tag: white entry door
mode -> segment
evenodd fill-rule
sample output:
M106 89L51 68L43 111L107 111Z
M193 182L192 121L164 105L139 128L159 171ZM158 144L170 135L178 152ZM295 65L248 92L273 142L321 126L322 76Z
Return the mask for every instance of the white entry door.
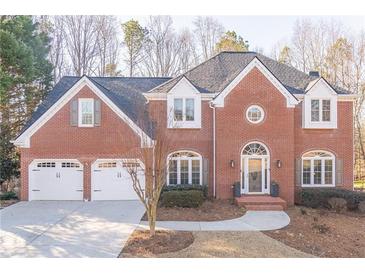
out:
M266 194L270 193L269 184L269 179L268 158L266 157L242 157L242 193L247 194Z
M92 192L92 200L135 200L139 199L133 187L133 182L130 175L127 171L126 164L121 160L117 160L113 159L111 160L98 160L93 164L92 169L92 178L91 182L92 186L91 190ZM144 189L145 181L143 173L140 170L139 175L139 179L143 189ZM132 164L140 165L137 162Z
M29 167L29 200L83 200L83 168L80 162L76 160L60 159L55 160L34 160Z

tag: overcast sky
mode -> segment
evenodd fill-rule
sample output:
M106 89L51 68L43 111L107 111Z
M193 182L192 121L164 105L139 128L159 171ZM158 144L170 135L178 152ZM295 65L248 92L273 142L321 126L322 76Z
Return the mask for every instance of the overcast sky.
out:
M298 18L304 18L304 16L214 16L222 23L226 30L234 30L245 39L249 41L250 49L262 48L265 54L270 55L272 48L279 42L289 41L295 22ZM319 19L340 20L349 31L357 32L365 28L365 16L310 16L310 18ZM185 27L193 28L192 23L194 16L172 16L175 28L178 30ZM133 18L139 20L141 24L145 24L146 16L119 16L120 20L123 22Z

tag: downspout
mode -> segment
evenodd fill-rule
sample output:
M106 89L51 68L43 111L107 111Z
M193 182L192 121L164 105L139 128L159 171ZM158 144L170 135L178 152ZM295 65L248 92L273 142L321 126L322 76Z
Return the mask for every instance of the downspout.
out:
M216 110L214 105L212 101L209 103L209 107L213 109L213 196L215 199L216 195L216 129L215 131L216 125Z

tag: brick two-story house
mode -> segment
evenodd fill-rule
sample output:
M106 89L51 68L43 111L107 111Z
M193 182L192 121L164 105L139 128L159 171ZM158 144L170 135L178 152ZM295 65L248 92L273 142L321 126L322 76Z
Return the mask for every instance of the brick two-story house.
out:
M137 77L63 77L38 108L14 142L21 152L21 200L103 200L136 199L130 179L123 165L124 157L135 159L133 149L152 144L153 136L149 126L143 127L137 121L137 113L142 106L148 108L150 118L159 117L158 126L164 127L166 136L175 140L166 159L169 163L169 170L166 180L167 184L207 184L210 194L218 198L232 198L232 183L240 182L242 195L264 195L270 193L270 184L274 181L279 184L280 195L289 205L293 204L295 191L305 187L338 187L352 189L353 179L353 102L355 97L341 88L332 86L315 72L307 74L254 52L222 52L180 76L173 78Z

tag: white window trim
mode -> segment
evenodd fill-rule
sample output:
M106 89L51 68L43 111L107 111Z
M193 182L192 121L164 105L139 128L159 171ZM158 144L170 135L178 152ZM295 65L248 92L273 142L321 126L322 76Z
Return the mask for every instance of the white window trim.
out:
M254 124L258 124L262 122L264 120L265 116L265 112L263 108L261 106L257 105L251 105L247 108L246 113L246 118L248 122ZM249 114L249 111L253 108L258 108L261 113L261 118L257 121L251 121L248 114Z
M78 127L94 127L94 99L92 98L79 98L78 101ZM82 103L84 103L85 102L91 102L92 106L92 123L90 124L83 124L82 121Z
M174 100L173 107L173 118L175 123L183 122L186 123L194 123L196 119L196 115L195 98L193 97L174 97L173 102ZM186 120L186 100L187 100L190 99L194 101L194 120ZM182 120L175 120L175 100L178 100L176 99L181 99L182 101Z
M336 161L336 158L333 153L327 151L319 150L312 150L314 151L309 151L304 154L306 154L312 152L322 152L332 155L330 156L322 157L318 156L312 157L306 157L302 156L301 165L301 186L304 187L335 187L336 164L335 159ZM321 184L314 184L314 160L321 160ZM325 184L325 160L332 160L332 184ZM303 169L304 165L303 164L304 160L310 160L310 169L311 167L310 176L310 184L303 184Z
M314 123L331 123L333 119L332 114L332 102L331 98L318 98L312 97L314 98L310 98L310 104L311 108L310 111L311 113L310 115L311 121L309 122ZM319 121L312 121L312 104L311 104L313 100L318 100L319 102ZM323 101L326 100L330 101L330 120L328 121L323 121Z
M174 152L169 154L167 158L168 163L167 168L167 185L170 185L169 178L169 161L172 160L176 160L177 162L177 183L176 185L181 185L181 178L180 161L183 160L188 160L188 172L189 180L188 185L193 185L192 182L192 160L199 160L200 164L200 176L199 181L200 181L199 185L202 185L202 156L199 154L193 151L176 151ZM183 152L190 153L197 155L198 156L190 157L183 156L179 157L173 157L169 156L178 153L185 153ZM171 184L171 185L175 185L175 184Z

